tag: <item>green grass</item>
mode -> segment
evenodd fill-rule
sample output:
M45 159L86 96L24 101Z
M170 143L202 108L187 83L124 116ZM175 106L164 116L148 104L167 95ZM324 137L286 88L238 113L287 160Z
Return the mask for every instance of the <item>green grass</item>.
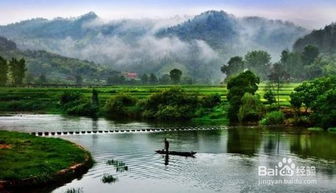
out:
M37 177L42 181L50 179L57 172L77 163L82 163L88 155L89 153L70 142L62 139L54 138L46 138L38 137L23 133L4 131L0 131L0 144L10 145L10 148L0 148L0 179L5 180L20 180L32 177Z
M212 111L206 112L205 111L205 115L200 117L194 118L192 120L193 123L205 125L215 125L217 124L226 125L230 122L229 121L226 114L228 106L228 104L224 104L226 103L223 104L215 107L210 110Z
M22 111L48 113L61 113L60 105L58 103L59 96L65 91L68 90L77 91L83 93L87 98L91 97L92 88L0 88L0 111L5 112ZM95 89L99 91L99 98L101 106L103 106L108 98L119 93L127 93L139 99L144 99L154 93L173 87L175 86L173 85L123 85L121 86L113 86L97 88ZM182 85L181 87L187 92L192 93L196 93L203 95L220 94L223 101L226 102L227 90L225 86L217 85L219 86L201 85ZM298 84L296 83L290 83L284 85L281 89L279 94L280 100L280 104L285 106L289 104L289 95ZM260 84L257 93L261 95L261 100L264 101L263 96L265 89L265 84Z
M323 131L323 128L319 127L310 127L306 130L313 131Z

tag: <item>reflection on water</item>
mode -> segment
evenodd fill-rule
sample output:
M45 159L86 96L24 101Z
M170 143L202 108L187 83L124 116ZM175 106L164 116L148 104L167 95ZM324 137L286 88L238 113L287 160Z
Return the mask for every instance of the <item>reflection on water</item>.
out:
M301 129L286 129L246 128L230 128L226 130L224 126L221 130L201 131L174 131L155 133L129 133L90 135L71 135L62 137L80 144L87 148L93 155L97 163L91 170L80 179L74 180L70 183L53 191L57 193L62 193L71 188L83 188L84 193L131 192L168 192L249 192L336 192L336 181L336 135L324 132L311 132ZM92 120L87 118L70 118L54 115L24 115L20 117L0 117L0 127L11 130L32 131L43 131L50 130L59 131L94 130L105 130L123 128L146 128L165 127L161 125L142 123L116 123L103 119ZM317 170L317 175L309 178L316 180L317 184L298 184L286 185L280 184L271 186L263 185L258 185L258 166L274 167L284 157L291 158L296 165L315 166ZM154 154L155 150L163 148L163 138L170 140L170 149L178 151L197 151L196 158L191 158ZM128 166L128 170L123 172L117 172L114 167L106 164L107 160L121 160ZM104 175L111 175L118 178L117 183L105 184L100 181ZM277 177L270 177L271 180Z

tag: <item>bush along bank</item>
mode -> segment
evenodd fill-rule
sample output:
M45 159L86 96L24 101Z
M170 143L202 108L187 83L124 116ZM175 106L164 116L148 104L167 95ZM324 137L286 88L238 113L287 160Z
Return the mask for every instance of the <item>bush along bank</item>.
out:
M305 126L306 127L319 127L325 130L332 130L336 125L336 90L336 76L327 76L304 82L295 88L293 92L290 95L290 102L291 106L282 107L275 103L276 101L271 91L265 92L264 98L268 100L266 105L261 102L259 95L255 93L258 90L259 78L250 71L246 71L238 75L230 78L227 85L228 91L227 98L229 102L228 115L231 124L251 124L251 123L265 125Z
M79 177L86 172L94 164L90 153L81 147L66 140L55 138L46 138L38 137L23 133L4 131L0 131L0 153L1 157L0 162L0 192L5 190L12 191L20 191L34 188L40 188L45 187L50 188L58 186L70 181L75 178Z
M59 98L59 103L65 114L74 115L87 116L91 117L102 116L113 119L128 119L154 121L191 121L200 124L226 124L227 120L225 114L227 106L221 99L220 94L201 95L195 92L187 92L180 87L172 87L150 95L147 98L139 99L128 93L117 93L106 99L104 104L98 100L98 92L93 89L91 100L88 100L83 94L73 91L66 91L61 94Z
M223 105L220 96L216 94L212 95L205 96L201 96L196 93L186 93L183 89L176 87L159 92L151 95L146 99L138 100L138 99L126 94L119 94L108 99L104 108L104 112L106 116L111 117L125 117L136 118L165 121L166 120L190 120L194 118L205 116L209 115L209 111L213 111L217 107Z

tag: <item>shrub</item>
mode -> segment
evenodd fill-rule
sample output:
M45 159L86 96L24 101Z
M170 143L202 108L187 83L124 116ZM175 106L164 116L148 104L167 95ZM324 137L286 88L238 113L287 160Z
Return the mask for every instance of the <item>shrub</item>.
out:
M92 116L96 114L96 108L93 107L89 101L81 100L74 103L68 103L68 104L65 109L65 112L70 115L90 116Z
M271 89L267 89L264 95L264 99L266 99L268 104L272 105L273 104L276 102L275 95Z
M198 107L200 103L196 95L191 94L187 94L185 91L180 88L170 88L172 89L165 90L159 93L156 93L150 96L144 104L144 111L142 115L146 118L165 119L190 119L195 116L195 112Z
M263 125L275 125L282 124L284 122L285 118L284 114L282 113L284 112L278 111L273 111L268 113L264 116L264 118L259 122Z
M294 108L298 111L301 106L305 106L306 110L311 109L312 113L308 121L305 121L305 124L309 124L313 123L325 129L331 127L336 126L336 104L335 106L336 94L335 88L336 86L336 76L330 76L328 77L324 77L305 82L299 86L294 89L290 96L291 98L291 103Z
M215 107L215 106L220 104L221 102L221 96L218 94L214 94L212 95L204 96L202 99L202 106L205 107L210 108Z
M62 108L65 113L70 115L89 116L95 116L98 110L98 108L93 105L92 104L88 99L85 99L83 95L78 92L69 91L65 91L65 92L61 94L59 102Z
M137 113L137 106L136 108L137 99L129 95L125 94L119 94L115 96L113 96L109 99L107 101L105 105L105 110L108 116L114 117L127 116L135 116Z
M262 117L264 111L264 107L260 100L258 95L253 95L250 93L245 93L241 100L242 103L239 109L238 115L238 119L240 123L245 122L254 122L259 121Z
M60 97L60 105L62 105L62 106L72 102L80 100L82 97L82 95L78 92L68 91L66 91L62 93Z
M312 115L312 119L320 126L325 129L336 126L336 90L332 89L320 95L317 99L312 106L313 113Z

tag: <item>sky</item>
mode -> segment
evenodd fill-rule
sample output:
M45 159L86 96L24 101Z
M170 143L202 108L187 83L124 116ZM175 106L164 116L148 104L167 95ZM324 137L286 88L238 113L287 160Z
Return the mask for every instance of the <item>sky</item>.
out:
M40 17L51 19L57 17L73 17L81 15L91 11L95 12L98 16L104 19L109 20L124 18L162 18L173 17L178 15L183 16L192 16L208 10L223 10L234 15L239 17L248 16L259 16L271 19L277 19L288 20L307 28L312 29L318 29L336 21L336 0L0 0L0 25L3 25L28 19Z

